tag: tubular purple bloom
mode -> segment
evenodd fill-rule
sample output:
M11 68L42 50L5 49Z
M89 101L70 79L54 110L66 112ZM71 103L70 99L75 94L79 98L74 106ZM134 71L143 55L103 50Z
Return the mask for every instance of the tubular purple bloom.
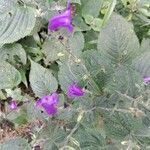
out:
M10 109L14 110L17 109L17 104L16 100L12 100L9 105Z
M52 31L54 31L62 27L66 28L68 31L68 32L72 32L73 30L72 20L71 9L71 5L70 0L68 0L68 2L67 7L65 11L59 14L54 16L49 20L48 29Z
M145 83L150 83L150 76L144 76L143 78Z
M75 83L71 84L68 88L68 92L67 95L70 97L76 97L83 96L85 94L84 90Z
M50 115L55 115L53 114L57 113L57 108L56 107L58 103L58 94L57 93L53 93L50 95L44 96L36 101L36 106L39 107L43 108L46 113Z
M45 103L44 102L43 107L45 111L48 115L53 115L57 113L57 110L56 105L50 105Z

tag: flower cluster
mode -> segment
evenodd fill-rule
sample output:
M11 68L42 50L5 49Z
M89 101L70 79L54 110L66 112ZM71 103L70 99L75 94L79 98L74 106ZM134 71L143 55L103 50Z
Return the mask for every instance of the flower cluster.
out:
M67 8L62 12L57 15L53 16L49 21L48 28L48 30L52 31L56 31L58 29L63 27L67 29L69 31L67 32L72 32L73 30L71 8L71 4L70 0L68 0L67 4ZM36 107L41 108L48 114L51 115L53 115L57 113L57 105L59 100L58 96L59 97L57 93L56 92L49 95L47 95L42 97L36 101ZM70 85L68 89L68 96L70 97L83 96L84 94L83 88L82 90L77 84L74 83ZM10 104L9 103L10 109L17 109L17 104L16 100L12 100ZM68 105L66 104L64 104L64 108L68 107Z
M49 115L53 115L57 113L57 106L59 101L59 97L58 93L55 92L50 95L47 95L40 98L36 101L36 107L39 108L40 108ZM70 84L70 87L69 85L67 93L68 97L75 97L84 96L85 92L84 91L81 87L76 84L78 83L72 83L74 84ZM16 100L12 100L9 105L10 109L14 110L17 109L17 104ZM66 103L64 103L64 108L67 108L69 105Z
M36 101L36 106L43 109L48 115L53 115L57 113L57 107L59 100L58 95L55 91L55 93L53 93L50 95L48 95L44 96ZM74 97L83 96L85 93L81 87L80 87L75 83L71 84L68 88L67 96L68 95L70 97ZM64 108L68 107L68 106L65 102L64 107Z
M53 93L50 95L44 96L36 101L36 106L39 107L43 108L44 111L48 113L46 114L53 115L57 112L58 97L58 94L57 93Z
M58 93L55 92L50 95L47 95L40 98L36 101L36 107L41 108L49 115L53 115L57 113L57 106L59 101L59 97ZM67 96L71 98L76 97L84 96L85 94L85 93L84 89L80 87L77 83L73 82L75 83L70 84L67 91ZM9 105L10 109L14 110L17 109L17 104L16 100L12 100ZM150 76L144 76L143 79L145 83L150 83ZM66 103L64 103L64 108L67 108L69 105Z

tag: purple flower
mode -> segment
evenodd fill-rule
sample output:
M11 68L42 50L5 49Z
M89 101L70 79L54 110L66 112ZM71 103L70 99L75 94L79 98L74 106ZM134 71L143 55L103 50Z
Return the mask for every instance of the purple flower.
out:
M14 110L17 109L17 104L16 100L12 100L9 104L10 109Z
M71 84L68 88L68 92L67 95L70 97L76 97L83 96L85 94L84 90L75 83Z
M50 115L53 115L57 113L57 107L56 107L58 103L58 94L57 93L53 93L50 95L44 96L36 101L36 106L39 107L43 108L46 113Z
M145 83L150 83L150 76L144 76L143 78Z
M68 32L72 32L73 30L72 20L71 9L71 5L70 0L68 0L68 2L67 7L65 11L60 13L60 14L54 16L49 20L48 29L52 31L54 31L62 27L66 28L68 31Z

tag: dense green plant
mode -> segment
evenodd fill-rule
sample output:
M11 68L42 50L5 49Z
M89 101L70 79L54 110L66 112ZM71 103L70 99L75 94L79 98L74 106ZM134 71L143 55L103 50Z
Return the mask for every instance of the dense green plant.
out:
M150 18L150 4L149 0L140 0L142 1L131 0L72 0L73 23L74 29L73 33L69 33L63 28L53 32L48 31L48 20L59 11L65 10L66 4L66 0L0 0L0 80L0 125L1 129L0 134L0 150L29 150L39 148L43 150L127 150L150 149L150 84L144 82L144 76L150 76ZM59 94L59 101L57 107L57 113L51 117L36 107L35 102L37 99L57 91ZM84 89L84 95L77 97L67 97L67 88L74 82ZM11 110L8 104L12 99L17 101L18 108L15 110Z

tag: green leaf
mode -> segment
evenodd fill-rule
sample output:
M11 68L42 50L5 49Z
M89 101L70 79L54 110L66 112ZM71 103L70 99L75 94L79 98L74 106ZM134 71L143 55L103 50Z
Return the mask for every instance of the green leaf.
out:
M1 61L0 64L0 81L1 79L0 85L0 89L4 89L16 87L21 81L21 76L18 70L13 67L13 66L8 63L4 61Z
M88 50L84 52L83 51L83 56L85 63L85 64L87 68L91 73L92 71L94 76L95 72L97 72L101 70L102 69L104 69L106 72L106 69L110 69L111 67L107 64L111 64L110 63L107 59L103 58L103 57L99 51L95 50Z
M82 3L82 7L83 5L82 12L83 16L86 15L92 15L93 17L97 17L99 14L102 2L102 0L91 0L93 1L89 0L85 0L87 1L83 0L81 1Z
M57 1L51 0L31 0L33 1L29 0L23 0L24 3L28 6L35 8L37 12L37 14L39 18L36 19L46 19L47 22L53 15L57 14L59 10L62 11L65 9L66 5L66 0ZM80 1L78 0L74 0L74 1L78 3ZM71 2L75 3L73 1ZM43 24L44 25L46 22Z
M72 0L72 3L76 3L81 5L81 0Z
M14 138L16 139L11 139L11 140L4 142L6 143L0 144L1 149L0 147L0 149L3 150L11 150L9 149L14 150L31 150L31 148L28 143L27 140L26 140L22 138Z
M141 128L141 120L137 118L135 118L130 114L118 112L114 112L114 114L108 113L109 112L105 113L104 114L105 127L107 135L114 138L118 140L122 140L123 139L128 135L131 133L135 132Z
M40 109L39 109L34 105L36 104L32 102L28 102L25 106L26 107L26 111L28 120L32 121L30 122L37 120L44 120L47 116L43 113L41 113Z
M78 56L76 57L80 56L84 47L84 41L85 43L84 38L84 37L82 33L83 32L75 32L73 36L70 38L69 39L69 47L72 54Z
M94 103L92 98L93 97L88 94L87 94L82 97L78 97L74 98L73 102L74 106L74 108L81 108L85 110L89 110L93 108L94 107Z
M64 141L66 137L66 132L57 125L59 124L54 123L49 120L48 124L37 133L37 139L40 141L44 139L46 139L43 144L43 150L58 150L58 148L63 141L64 143Z
M87 50L89 51L85 51L83 54L84 61L87 69L90 73L94 80L97 84L101 90L103 89L106 84L106 82L108 78L113 72L113 70L110 62L102 56L100 52L95 50Z
M133 27L130 23L129 23L122 17L121 16L114 13L109 21L109 22L105 28L101 30L98 40L98 49L106 59L108 59L113 63L118 65L124 63L131 63L131 61L135 56L139 49L139 42L137 37L134 32Z
M20 44L14 43L16 44L11 44L5 45L1 48L0 49L0 60L4 60L2 61L8 60L12 62L13 62L15 56L18 56L23 64L26 64L26 53L25 51Z
M50 94L51 93L56 91L58 87L58 84L56 79L49 70L45 68L31 60L31 69L29 78L31 86L33 91L36 95L37 96L39 97Z
M149 53L150 47L150 39L143 39L141 45L140 50L138 54L138 57L135 58L132 63L134 67L135 67L137 71L139 71L142 77L145 76L149 76L150 74L150 51Z
M65 35L62 36L61 30L60 32L50 34L52 35L47 39L46 40L43 45L42 48L46 57L45 62L47 65L50 61L51 62L58 60L63 60L68 59L68 58L70 54L75 56L76 58L80 56L84 47L84 37L82 33L80 32L76 32L70 37L69 38ZM60 39L61 36L64 39Z
M106 26L105 25L108 21L109 19L112 14L117 2L116 0L111 0L111 3L110 3L108 8L105 14L103 19L102 26Z
M43 45L42 48L46 57L45 62L46 64L50 62L56 61L57 60L61 57L63 58L66 52L65 49L66 51L66 47L63 43L63 40L62 42L58 39L59 37L58 35L54 33L54 34L47 39L46 40Z
M75 30L78 31L87 31L91 29L91 27L90 27L85 23L83 19L80 15L81 14L77 14L77 15L73 17L73 23L75 26Z
M1 0L0 3L0 12L2 12L0 15L0 45L4 45L6 43L12 43L30 34L35 25L36 20L35 13L35 9L30 8L32 7L25 6L27 7L19 5L16 0L14 1L10 0L6 0L4 3L4 0Z
M7 92L7 97L11 97L11 98L19 101L23 101L24 99L24 98L21 93L22 92L20 88L15 88L14 90L8 89L4 90Z
M133 64L135 67L137 71L139 71L142 77L145 76L149 76L150 74L150 52L146 52L144 53L140 56L136 58L133 62Z
M124 6L126 7L127 5L128 0L121 0Z
M100 31L102 23L102 19L98 18L94 18L92 25L92 29L95 31Z
M57 119L58 119L70 122L71 121L76 121L76 120L78 113L76 110L72 109L66 109L68 108L64 109L58 112L58 116Z
M107 80L106 89L112 91L112 92L116 91L120 91L121 93L125 93L131 96L135 97L139 95L140 95L140 89L142 86L142 78L139 73L135 70L132 69L134 68L126 67L120 66L122 67L118 67L109 79Z
M145 127L143 128L142 128L134 134L137 136L138 137L149 137L150 139L150 129Z
M140 51L141 53L148 52L150 49L150 39L143 39L141 45Z
M10 111L9 115L8 113L7 115L7 119L14 123L15 125L15 127L26 124L28 122L26 113L24 109L21 109L24 107L19 107L16 114L16 111Z
M1 0L0 2L1 6L2 6L4 7L0 7L0 13L2 14L9 11L9 9L10 9L15 6L13 5L18 1L16 0L8 0L10 1L6 0Z
M80 144L80 148L84 150L99 150L104 148L105 146L105 142L104 137L101 135L100 130L101 129L92 128L94 129L88 128L80 127L76 134L75 133L75 138Z
M138 2L146 5L147 4L149 4L149 0L143 0L141 1Z
M19 125L17 126L23 125L27 123L27 119L25 115L20 115L14 119L13 122L15 122L15 124Z
M145 144L144 145L145 147L150 145L150 129L146 127L143 126L143 128L140 128L135 134L134 132L134 136L141 142Z
M85 15L84 17L85 21L87 24L91 24L92 20L93 22L94 17L91 15Z
M44 145L43 150L59 150L58 147L54 144L56 143L52 143L48 141L49 142L45 142Z
M28 87L27 79L26 74L26 68L20 68L19 71L21 75L21 79L25 86Z
M94 18L93 16L89 15L85 15L84 17L87 24L89 24L94 31L100 31L102 24L102 19L98 18Z

